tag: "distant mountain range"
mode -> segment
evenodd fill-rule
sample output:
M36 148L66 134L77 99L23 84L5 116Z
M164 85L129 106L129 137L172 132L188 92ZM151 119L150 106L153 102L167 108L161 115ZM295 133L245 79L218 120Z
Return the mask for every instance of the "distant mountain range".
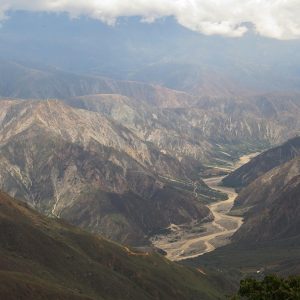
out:
M185 91L195 95L232 97L257 92L299 91L300 44L298 40L282 41L266 38L250 33L241 38L227 38L216 36L206 36L189 30L181 26L171 17L158 20L151 24L143 22L138 18L120 18L114 26L108 26L99 21L86 18L70 18L65 14L38 13L20 12L9 12L8 17L2 24L0 35L0 57L6 60L13 60L40 65L48 64L57 68L83 74L102 76L117 79L141 81L164 86L172 89Z
M260 95L243 98L203 98L157 86L136 82L115 80L91 76L82 76L45 67L36 69L14 62L1 61L0 66L2 76L0 80L1 109L0 120L0 163L3 167L0 179L1 189L20 199L24 199L41 212L67 219L74 224L102 234L111 239L136 245L147 244L149 236L171 225L207 221L212 217L205 205L210 201L224 197L208 188L200 178L218 166L228 167L233 160L243 153L260 150L297 134L300 130L299 116L300 104L297 93L277 95ZM47 96L60 99L51 101Z
M93 94L120 94L142 100L154 105L159 105L163 107L167 105L178 106L183 103L190 103L193 97L184 92L180 92L161 87L139 82L129 81L122 81L101 77L80 75L63 71L58 69L43 66L35 67L30 65L22 64L12 61L0 60L0 95L4 97L30 99L46 99L53 98L64 99L72 97Z
M239 39L201 35L181 27L171 18L160 19L152 25L137 18L120 18L114 26L108 26L97 21L81 17L72 20L65 14L8 12L8 18L0 24L0 284L0 299L114 299L213 300L226 298L225 293L234 291L239 280L245 276L261 277L268 273L287 275L300 273L300 46L299 40L281 41L264 38L250 33ZM238 157L255 152L262 153L223 179L223 185L236 188L239 194L230 213L244 218L244 223L233 236L229 245L193 259L174 264L158 254L164 252L151 244L151 237L179 227L184 230L188 227L202 234L203 224L213 221L214 217L207 205L215 201L224 200L226 195L210 188L203 181L204 177L227 175ZM225 229L215 221L213 226ZM197 268L186 268L184 264Z
M72 106L102 113L106 115L131 130L140 137L157 145L176 156L180 152L181 157L188 155L204 161L215 156L219 159L226 159L226 156L231 155L239 148L246 151L259 147L264 147L281 142L289 137L295 136L299 131L300 126L298 116L300 112L299 93L258 94L246 97L206 97L202 95L195 96L187 93L169 89L160 86L130 81L121 81L100 77L78 75L46 67L31 67L14 62L2 61L0 65L1 74L0 81L0 96L11 98L36 99L61 99ZM163 142L171 136L175 141ZM126 112L119 113L125 108Z

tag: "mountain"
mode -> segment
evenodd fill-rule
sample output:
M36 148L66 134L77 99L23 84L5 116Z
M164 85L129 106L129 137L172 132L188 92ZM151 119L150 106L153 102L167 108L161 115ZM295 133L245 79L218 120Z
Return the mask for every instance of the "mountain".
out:
M268 274L278 274L283 276L298 275L300 271L300 249L299 220L300 186L299 157L265 174L241 191L233 213L244 213L244 223L233 237L231 244L199 257L183 262L186 266L199 267L208 272L215 272L220 276L224 276L234 284L238 284L241 279L247 277L261 278ZM270 177L274 175L274 180Z
M37 213L25 204L13 199L1 192L0 197L0 292L1 299L13 300L26 299L65 299L80 300L139 299L143 300L162 299L166 300L171 299L185 300L200 299L223 299L222 293L215 282L209 281L208 276L200 272L171 262L154 253L146 252L140 252L118 245L69 225L62 221L48 218Z
M293 137L300 132L299 116L300 112L300 98L298 94L283 94L276 97L272 94L241 98L199 98L196 103L190 101L187 105L182 103L180 108L171 104L163 109L133 98L116 95L99 94L97 95L87 95L64 100L68 104L72 106L102 113L128 128L144 140L149 141L173 156L182 157L188 156L207 164L218 164L235 159L242 153L263 149L283 141L288 137Z
M193 161L197 164L196 160L201 158L202 162L206 158L212 155L212 145L198 134L195 132L191 132L190 125L183 121L180 125L176 120L176 115L169 113L169 109L164 109L151 105L146 102L125 96L114 94L100 94L96 95L88 95L65 100L64 102L71 106L101 113L112 119L136 134L140 139L153 144L163 152L168 154L181 160L186 160L186 157Z
M271 149L259 155L254 158L248 163L244 165L240 168L233 172L223 179L223 183L228 186L238 187L247 186L257 178L266 173L272 169L291 160L296 157L300 155L300 137L296 137L279 146Z
M248 186L241 191L235 202L234 211L248 211L244 214L245 222L241 228L233 238L237 240L244 240L253 242L283 239L299 235L298 229L300 225L299 213L300 207L300 155L286 163L282 164L261 176L254 181Z
M9 4L0 18L0 189L9 194L0 193L0 298L7 299L192 299L223 299L229 288L246 276L259 277L271 272L286 275L300 273L299 197L300 188L300 127L300 40L278 40L255 34L254 24L246 23L237 28L226 22L210 26L208 34L225 27L223 34L248 28L248 32L239 38L200 34L181 26L182 20L171 12L164 18L152 11L153 20L127 17L117 18L113 27L77 13L38 13L41 7L27 13L28 5L23 4L24 11L14 11L18 4ZM218 219L226 205L210 206L211 202L225 199L226 195L209 188L201 178L227 173L241 155L265 150L276 145L224 179L224 184L240 189L231 213L243 217L243 224L233 236L230 244L180 264L174 264L159 255L151 242L151 237L168 232L167 240L174 245L187 239L180 255L184 255L189 245L210 249L220 245L218 237L202 244L204 235L216 236L215 230L230 231L233 224ZM85 15L110 17L103 11L88 12L75 4L69 10L74 12L78 9ZM60 11L59 3L52 3L50 11ZM123 246L110 242L106 238L119 242ZM183 264L191 265L197 269L185 268ZM201 236L193 240L193 233ZM289 138L287 143L277 146Z
M1 60L0 67L2 78L0 75L0 95L7 98L40 99L47 99L51 98L62 99L68 104L75 107L102 113L129 129L145 141L153 143L159 148L180 159L187 156L201 161L210 163L215 160L235 159L241 152L245 152L255 149L260 149L280 141L289 131L291 135L300 128L300 124L297 124L297 112L295 108L300 103L295 100L295 105L287 108L284 115L282 109L277 113L286 116L285 120L276 116L266 119L264 113L257 114L260 109L257 105L253 105L250 100L246 99L200 98L181 92L143 83L126 81L119 81L101 77L78 75L43 66L21 64L16 62Z
M200 178L212 168L222 165L226 167L235 159L245 152L260 150L281 141L285 137L296 134L300 129L298 114L300 109L298 94L294 93L276 97L271 94L241 98L197 98L186 93L138 82L121 81L98 77L73 74L48 67L35 67L13 62L2 61L3 75L0 81L2 94L8 97L24 97L19 100L1 100L2 106L0 128L1 164L5 170L0 179L0 187L11 195L26 201L43 213L64 218L74 224L102 234L107 237L122 242L133 244L146 244L149 236L173 224L185 224L193 221L204 222L213 218L205 205L213 199L221 199L225 196L211 191ZM27 100L45 95L61 97L62 101L46 100ZM280 99L286 99L285 104L280 106Z
M45 13L39 13L20 11L16 12L10 11L2 25L0 36L1 49L0 56L4 59L30 62L45 63L72 72L104 76L116 79L142 81L166 86L172 89L185 91L189 93L193 92L197 96L203 93L207 96L237 96L248 92L293 91L299 91L299 61L300 45L299 40L281 41L274 39L265 38L250 32L243 37L235 39L213 35L207 36L187 29L179 25L173 17L162 18L152 23L143 22L140 18L120 17L114 26L109 26L97 20L85 17L70 18L67 14Z
M98 232L111 239L132 244L147 244L148 236L170 225L188 223L194 221L203 222L211 219L210 211L204 206L210 197L221 200L222 196L208 189L200 178L209 168L222 164L226 166L241 154L250 151L256 151L278 142L284 137L299 131L298 110L299 98L294 94L285 105L279 106L279 99L267 95L260 101L256 98L235 99L199 98L195 103L195 98L184 93L136 82L126 82L67 73L46 67L37 69L6 61L3 65L12 78L2 76L1 82L6 89L11 83L11 96L36 97L47 93L63 97L65 105L58 101L2 100L0 131L1 163L6 173L1 176L0 187L11 195L27 201L41 212L64 218L76 225ZM101 94L81 95L95 92L98 88ZM269 114L269 106L277 114ZM270 105L261 105L263 100Z
M94 76L80 75L63 71L59 69L39 64L29 63L25 64L14 61L4 60L0 60L0 96L11 98L36 99L66 99L72 97L93 94L119 94L147 102L148 104L161 107L170 106L175 107L185 105L193 102L193 97L186 93L169 89L155 85L132 81L120 81L102 77Z
M249 184L241 189L231 211L232 214L244 217L244 223L237 232L233 235L231 244L220 248L213 252L189 261L185 264L196 267L200 266L205 269L216 270L220 273L236 274L235 282L246 276L262 277L266 274L275 273L286 276L300 274L300 237L299 232L300 220L299 216L300 202L300 167L299 138L294 138L279 146L269 150L252 159L247 168L241 167L246 172L237 174L251 174L252 177L238 177L246 180L253 177ZM253 167L253 172L248 171Z
M61 217L73 223L118 241L134 244L145 244L149 235L170 225L188 223L196 220L202 222L211 219L210 211L205 206L209 197L220 199L225 197L209 189L199 178L195 170L197 166L186 160L180 160L165 153L150 143L140 139L132 132L102 114L73 108L58 101L18 101L2 101L0 120L0 163L1 167L0 184L1 188L17 198L26 200L29 204L45 214Z

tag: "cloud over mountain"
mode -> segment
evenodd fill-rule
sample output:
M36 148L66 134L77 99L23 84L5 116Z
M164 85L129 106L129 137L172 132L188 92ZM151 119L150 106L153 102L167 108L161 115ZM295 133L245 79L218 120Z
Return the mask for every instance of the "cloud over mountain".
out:
M114 24L117 18L123 16L140 16L143 21L150 22L154 21L158 18L169 16L173 16L181 25L190 29L196 31L209 35L215 34L232 37L239 37L244 35L250 28L245 24L251 24L256 32L263 36L279 39L295 39L300 38L300 0L150 0L64 0L0 0L0 17L5 18L7 11L22 10L56 12L66 12L72 17L77 17L83 15L100 20L109 24Z

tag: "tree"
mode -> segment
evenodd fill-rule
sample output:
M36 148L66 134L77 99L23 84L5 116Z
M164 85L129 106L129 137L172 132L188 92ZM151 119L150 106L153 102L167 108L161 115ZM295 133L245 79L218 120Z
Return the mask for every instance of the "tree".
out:
M261 281L251 278L244 279L240 283L240 288L238 293L232 300L242 299L251 300L300 300L300 277L295 276L287 278L288 279L281 278L275 275L268 275Z

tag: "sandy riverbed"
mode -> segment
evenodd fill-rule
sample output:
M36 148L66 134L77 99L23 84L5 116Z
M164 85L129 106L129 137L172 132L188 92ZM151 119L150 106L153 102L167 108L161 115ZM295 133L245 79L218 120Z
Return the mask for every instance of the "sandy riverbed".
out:
M230 216L229 213L234 203L237 194L234 189L226 187L220 186L223 177L215 177L204 180L209 187L220 191L228 195L228 200L213 203L208 206L214 216L214 221L204 224L197 224L196 222L192 224L179 226L173 225L171 227L171 232L166 235L159 235L152 239L153 244L157 247L167 252L167 258L176 261L196 257L212 251L219 247L230 243L230 237L239 229L243 222L242 218L234 216ZM247 162L257 154L251 154L240 157L242 158L232 166L231 170L236 169Z

